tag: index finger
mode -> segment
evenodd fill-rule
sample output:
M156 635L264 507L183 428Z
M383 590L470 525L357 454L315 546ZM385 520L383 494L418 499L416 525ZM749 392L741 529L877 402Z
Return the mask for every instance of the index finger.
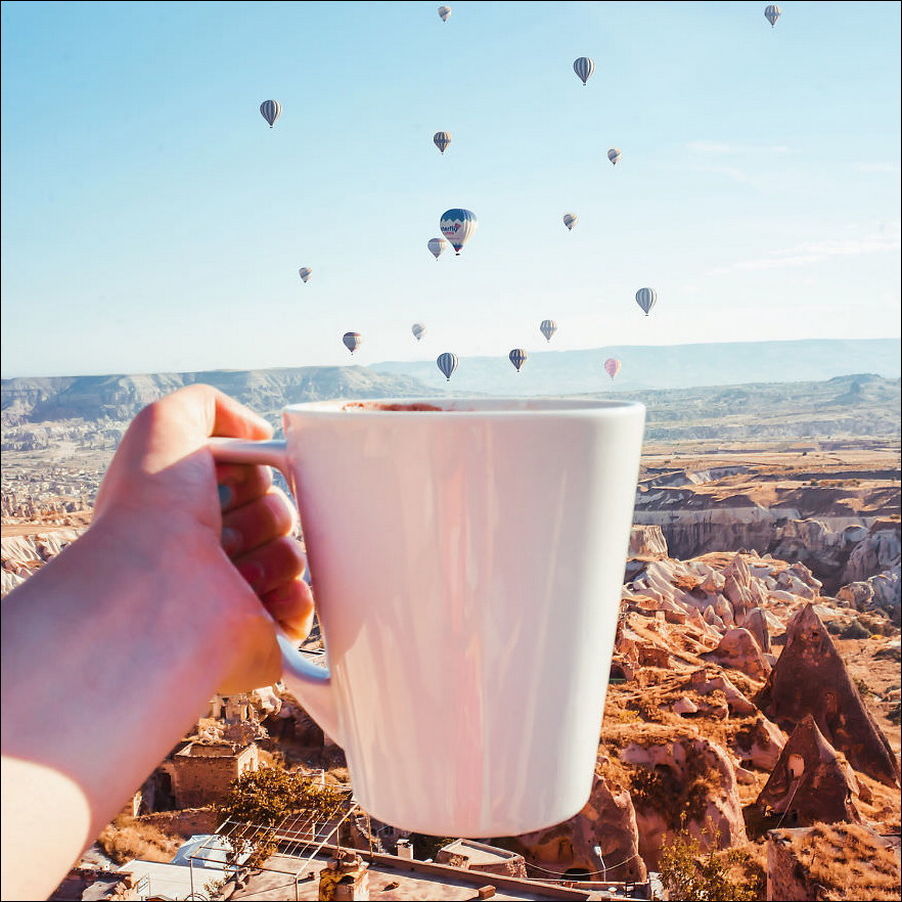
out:
M167 408L166 413L170 412L168 408L179 408L180 420L198 433L193 437L199 442L211 436L231 437L254 440L267 439L272 436L273 429L264 419L239 402L210 385L198 383L179 390L161 399L158 404Z

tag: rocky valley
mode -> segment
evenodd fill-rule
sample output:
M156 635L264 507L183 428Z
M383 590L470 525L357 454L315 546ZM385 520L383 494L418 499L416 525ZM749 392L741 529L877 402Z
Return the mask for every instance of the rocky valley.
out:
M592 794L584 810L563 824L526 836L482 838L522 861L523 876L597 890L613 887L625 898L650 890L649 874L673 875L681 860L727 872L746 899L891 899L898 898L900 706L900 485L898 381L857 376L792 386L751 386L641 393L649 418ZM130 417L145 403L175 386L168 377L111 377L89 392L79 381L16 380L4 389L2 581L4 594L26 579L86 529L100 478ZM337 786L347 783L345 757L279 685L240 696L214 698L191 732L134 797L128 829L163 830L164 844L215 828L213 807L225 790L189 756L202 752L241 762L269 760ZM388 383L360 367L326 373L229 374L220 385L275 420L283 402L341 394L359 398L429 394L411 381ZM409 838L415 848L432 849L438 838L419 837L358 812L343 825L342 842L356 848L394 852ZM125 834L113 824L100 843L109 852ZM316 629L305 646L315 656L323 645Z

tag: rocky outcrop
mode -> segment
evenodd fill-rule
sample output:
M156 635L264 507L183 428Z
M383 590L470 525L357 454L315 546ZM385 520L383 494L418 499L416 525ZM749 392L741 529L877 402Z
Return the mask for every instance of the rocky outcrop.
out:
M580 868L597 875L595 879L633 882L647 879L646 867L640 855L636 816L629 792L614 789L602 776L596 776L588 802L579 813L565 822L543 830L504 839L504 847L523 855L527 864L559 873L572 868ZM601 859L595 851L596 846L600 848Z
M705 697L718 692L726 703L730 712L739 716L745 716L753 713L757 710L754 704L745 697L727 677L722 674L711 675L705 667L691 673L688 686L698 695Z
M861 816L855 803L860 790L855 774L823 736L812 717L808 715L795 728L756 803L761 808L783 816L782 822L787 826L808 826L818 822L861 822Z
M842 583L846 583L865 580L872 576L899 566L902 561L902 541L899 522L879 520L873 524L865 537L857 543L850 553L841 578Z
M668 557L668 550L665 538L659 526L649 525L634 525L631 529L628 557L632 559L641 559L654 560Z
M754 637L762 653L770 653L771 649L771 640L767 617L765 610L760 607L755 607L748 611L741 623Z
M770 672L770 666L764 657L761 648L749 630L741 628L727 630L716 649L710 652L703 653L700 657L740 671L755 679L765 679Z
M784 729L792 730L810 714L823 735L832 746L844 753L854 768L889 785L897 784L899 776L898 765L888 741L863 703L827 631L810 603L794 617L787 629L785 647L765 685L754 700L764 714Z
M676 831L686 829L707 848L723 848L744 843L746 836L734 765L726 751L714 742L699 737L670 739L648 737L629 744L620 753L621 762L634 767L630 791L635 809L639 833L639 850L647 865L653 869L657 866L663 842Z
M778 762L786 741L785 735L774 723L759 715L752 724L741 729L735 735L733 748L742 764L747 764L764 771L771 772Z
M83 530L61 529L27 535L13 536L5 536L0 539L0 566L2 566L2 591L4 595L51 559L60 553L62 549L73 542Z

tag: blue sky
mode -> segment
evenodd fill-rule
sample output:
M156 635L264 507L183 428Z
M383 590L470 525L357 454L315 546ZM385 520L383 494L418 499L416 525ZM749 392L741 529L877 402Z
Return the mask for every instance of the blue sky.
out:
M557 348L763 339L889 337L899 335L899 3L786 3L773 31L763 16L764 3L453 3L453 16L442 24L435 3L81 3L3 2L3 195L2 376L268 367L351 362L340 335L352 329L365 336L354 362L435 357L440 352L506 355L510 347L541 348L540 320L558 320ZM473 209L481 227L459 258L447 253L436 263L425 248L446 208ZM658 290L658 307L645 319L632 297L645 284ZM268 97L282 102L283 114L271 131L257 110ZM597 69L585 88L573 74L572 60L593 57ZM435 130L451 130L454 142L442 157L430 141ZM408 330L417 320L430 330L418 346ZM560 221L567 210L580 215L572 233ZM624 152L616 168L605 159L611 145ZM306 286L296 275L300 265L314 269Z

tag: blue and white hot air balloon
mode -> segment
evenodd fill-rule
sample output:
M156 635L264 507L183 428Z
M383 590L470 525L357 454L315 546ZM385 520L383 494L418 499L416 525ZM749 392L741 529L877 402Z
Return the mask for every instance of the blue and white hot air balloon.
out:
M303 282L307 283L312 274L312 270L308 267L301 267L298 271L298 273Z
M427 243L427 247L437 260L443 251L446 249L448 242L441 238L432 238Z
M440 218L440 229L443 235L450 243L458 256L463 247L476 231L478 226L478 222L475 214L468 210L457 208L447 210Z
M517 348L510 351L509 358L519 374L520 369L527 359L528 355L525 349L521 349Z
M781 14L781 10L779 6L775 5L768 5L765 10L764 15L770 23L772 28L774 27Z
M261 114L268 123L271 129L274 123L279 117L281 113L281 104L275 100L266 100L260 104L260 110Z
M612 164L612 165L616 165L622 157L622 152L617 148L610 148L607 154L608 158Z
M440 6L437 11L443 22L448 19L452 12L452 8L447 6Z
M445 150L450 145L452 138L451 133L446 131L437 131L433 138L433 142L443 155Z
M540 327L540 331L546 339L546 341L550 342L551 338L557 330L557 323L549 318L541 322Z
M573 213L565 213L563 216L563 222L567 229L571 230L576 223L578 219L577 215Z
M652 307L656 304L657 296L655 289L645 287L638 290L636 294L636 301L647 317Z
M580 57L574 61L573 68L575 72L585 86L589 78L593 74L595 67L594 61L586 57Z
M357 332L347 332L342 336L342 341L349 351L353 354L361 344L362 340L361 334Z
M414 323L411 328L412 333L418 342L422 337L426 330L426 326L421 323Z
M450 377L457 367L458 363L458 358L455 354L448 352L444 352L437 358L436 363L439 369L446 378L447 381L450 381Z

